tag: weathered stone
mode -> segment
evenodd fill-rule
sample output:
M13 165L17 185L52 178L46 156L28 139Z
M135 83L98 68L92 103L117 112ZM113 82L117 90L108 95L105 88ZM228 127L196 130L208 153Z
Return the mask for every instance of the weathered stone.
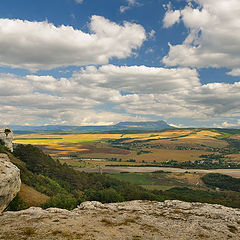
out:
M13 137L13 133L11 129L12 128L6 127L0 127L0 140L2 140L5 144L5 146L9 148L10 151L13 151L13 147L12 143Z
M11 163L7 155L5 154L0 154L0 214L6 208L11 201L16 195L19 192L21 183L20 176L20 171L16 166Z
M240 209L235 209L222 206L200 203L188 203L174 200L172 201L159 202L147 201L133 201L118 203L104 204L97 202L85 202L72 211L54 208L50 208L46 210L39 208L32 208L17 212L5 212L0 218L0 231L2 238L19 239L26 237L24 229L32 229L31 239L60 239L79 239L88 240L92 239L105 240L139 239L150 240L161 240L165 239L172 240L208 239L215 240L229 239L236 240L240 240Z

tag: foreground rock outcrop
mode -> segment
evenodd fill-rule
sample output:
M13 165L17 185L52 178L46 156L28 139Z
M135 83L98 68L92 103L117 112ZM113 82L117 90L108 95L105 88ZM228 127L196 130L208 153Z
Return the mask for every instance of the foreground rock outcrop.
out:
M13 150L13 143L12 145L13 137L13 133L10 127L0 127L0 140L2 140L6 147L12 152Z
M188 203L174 200L174 201L157 202L145 201L134 201L110 204L102 204L98 202L87 202L83 203L77 208L71 211L61 209L51 208L45 210L33 207L23 211L15 212L5 212L0 218L0 239L57 239L116 240L124 239L135 240L139 239L148 240L154 240L169 239L176 240L199 239L224 240L229 239L236 240L240 240L240 209L228 208L220 205L216 205L196 203Z
M11 163L9 159L7 154L0 154L0 214L4 210L16 195L19 192L21 183L20 176L20 171L16 166Z

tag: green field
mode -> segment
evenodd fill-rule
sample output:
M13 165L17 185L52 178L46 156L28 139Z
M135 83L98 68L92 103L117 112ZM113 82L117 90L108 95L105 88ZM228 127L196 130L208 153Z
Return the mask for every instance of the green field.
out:
M175 187L189 187L193 189L202 189L206 188L200 179L202 175L203 174L191 173L171 173L160 171L156 172L150 173L119 173L107 174L110 176L119 180L129 182L134 184L139 185L149 190L164 190L162 191L168 190Z
M117 173L115 174L111 174L111 176L119 180L130 182L134 184L141 185L153 185L154 183L153 179L150 178L149 174L143 173Z

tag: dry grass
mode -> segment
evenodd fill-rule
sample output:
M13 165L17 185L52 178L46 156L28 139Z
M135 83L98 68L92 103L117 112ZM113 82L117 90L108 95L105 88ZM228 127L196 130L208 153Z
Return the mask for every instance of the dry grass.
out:
M20 198L30 206L39 206L44 203L49 199L49 197L37 191L33 188L22 183L21 186L21 188L19 194Z
M207 139L221 135L221 134L216 132L204 130L197 132L193 134L188 135L190 136L183 137L185 138L196 139L194 138L201 139Z
M239 162L240 160L240 154L229 154L231 155L227 155L225 156L229 158L233 161Z
M32 227L25 227L27 228L23 229L23 234L30 237L30 236L34 235L36 230Z
M138 216L137 216L133 218L126 218L121 221L117 222L108 218L105 218L101 219L101 222L106 226L110 227L117 226L126 225L130 225L132 223L136 223L137 220L141 218Z
M175 179L180 180L186 183L187 184L196 185L200 186L204 185L201 179L201 177L205 174L199 173L171 173L166 176L171 179Z
M142 140L142 141L151 139L154 140L159 139L172 138L181 137L191 133L193 131L191 130L169 130L171 131L157 132L152 133L136 134L126 134L125 133L124 138L133 138L126 141L127 142L132 142L134 140Z
M199 156L203 154L208 154L210 153L206 151L190 150L181 150L161 149L150 149L151 153L148 153L139 155L138 156L136 151L132 151L131 150L129 154L121 154L101 153L83 153L82 152L81 157L88 158L121 158L123 162L124 161L131 159L133 159L137 161L138 162L143 162L141 161L148 162L153 162L154 160L157 162L163 162L167 161L174 160L181 162L187 161L191 161L200 159ZM142 149L145 150L150 150L148 149Z
M112 220L105 218L104 218L100 221L106 226L112 227L116 225L115 224Z
M213 138L206 139L198 138L191 139L191 138L182 137L182 138L175 139L173 142L172 139L166 139L158 140L151 142L151 145L154 146L161 144L164 147L173 149L179 146L192 147L198 148L199 149L203 149L207 147L224 147L228 145L228 144L226 141Z

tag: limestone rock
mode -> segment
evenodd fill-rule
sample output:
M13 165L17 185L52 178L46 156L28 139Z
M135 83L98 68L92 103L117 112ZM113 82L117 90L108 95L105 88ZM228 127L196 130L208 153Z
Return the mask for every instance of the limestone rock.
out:
M31 208L17 212L5 212L0 218L0 239L27 239L60 239L77 239L88 240L92 239L103 240L130 240L134 239L151 240L177 240L207 239L216 240L229 239L236 240L240 240L240 209L235 209L217 205L198 203L189 203L175 200L169 201L164 202L142 201L133 201L118 203L104 204L97 202L85 202L72 211L54 208L50 208L46 210L39 208Z
M13 147L12 143L13 137L13 133L11 129L12 128L6 127L0 127L0 139L4 142L6 147L8 147L10 151L13 151Z
M7 155L8 154L0 154L0 214L6 208L11 201L16 195L19 192L21 183L20 176L20 171L16 166L11 163Z

